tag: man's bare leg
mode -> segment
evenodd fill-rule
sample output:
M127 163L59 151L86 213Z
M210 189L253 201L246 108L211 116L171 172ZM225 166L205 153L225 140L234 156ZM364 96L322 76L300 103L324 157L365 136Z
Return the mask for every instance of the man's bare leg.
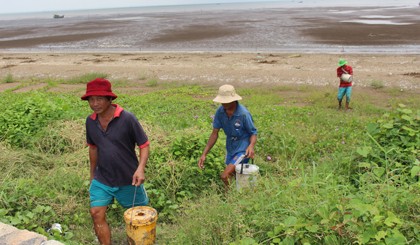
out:
M345 110L350 110L353 108L349 107L349 102L346 102L345 108L347 109Z
M232 177L234 177L235 171L235 165L231 164L230 164L228 165L227 165L224 171L221 175L221 178L225 186L225 189L228 190L229 190L230 181L231 183L232 181Z
M111 235L110 228L107 222L106 221L106 212L107 208L108 207L105 206L101 207L92 207L90 210L91 215L94 225L94 229L97 237L101 245L110 245L111 243Z

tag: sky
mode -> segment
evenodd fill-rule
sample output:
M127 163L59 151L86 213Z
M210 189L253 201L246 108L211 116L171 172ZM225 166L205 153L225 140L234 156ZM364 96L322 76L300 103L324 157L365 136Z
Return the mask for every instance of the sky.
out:
M167 5L197 4L212 3L242 2L249 2L268 1L266 0L0 0L0 13L13 13L36 12L50 11L69 10L92 9L106 8L125 7L150 6Z

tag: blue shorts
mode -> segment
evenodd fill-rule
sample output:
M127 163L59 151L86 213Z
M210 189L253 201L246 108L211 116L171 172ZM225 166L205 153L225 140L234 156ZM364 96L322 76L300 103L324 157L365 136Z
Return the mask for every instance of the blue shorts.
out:
M337 98L340 102L343 98L345 94L346 96L346 102L350 102L352 90L352 86L348 86L350 87L339 87L338 92Z
M129 208L133 206L133 200L136 187L137 188L134 205L135 206L144 206L148 204L149 200L146 192L144 188L143 184L137 187L132 185L117 187L111 187L101 183L93 178L89 189L90 195L90 207L96 207L107 206L112 203L115 199L125 208Z
M229 155L229 153L226 157L225 162L226 165L233 164L236 162L236 161L240 156L245 154L245 152L241 152L237 153L233 155ZM247 163L249 162L249 158L244 158L242 161L242 163Z

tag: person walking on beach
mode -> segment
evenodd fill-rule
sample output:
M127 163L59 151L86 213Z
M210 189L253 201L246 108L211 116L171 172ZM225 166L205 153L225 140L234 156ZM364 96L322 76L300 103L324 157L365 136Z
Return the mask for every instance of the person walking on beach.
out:
M228 189L230 180L234 175L235 171L235 163L240 156L245 155L246 159L242 162L248 162L250 158L254 158L254 149L257 139L257 130L254 125L253 119L249 111L242 105L238 101L242 99L236 92L232 85L224 85L219 88L218 95L213 100L214 102L221 103L221 105L216 111L213 123L213 129L203 152L198 161L198 166L203 170L206 156L217 141L219 130L222 128L226 136L226 146L227 154L225 160L226 168L221 174L221 178L227 190Z
M342 109L342 102L344 95L346 96L346 100L345 107L346 111L351 109L349 106L351 98L352 90L352 83L351 79L346 81L345 75L349 75L352 76L353 74L353 70L351 66L347 65L347 61L343 59L340 59L338 64L337 73L337 77L339 77L340 81L337 98L339 104L338 109Z
M142 127L136 117L131 113L126 111L118 105L111 102L118 97L112 91L110 82L106 79L98 78L88 82L86 92L80 99L87 100L89 105L93 112L86 120L86 138L89 149L90 171L90 178L91 182L89 191L90 195L90 213L93 220L94 230L98 239L100 244L106 245L111 244L111 231L106 219L107 206L113 203L114 199L118 201L124 208L129 208L133 206L144 206L148 204L149 200L143 185L145 178L145 169L149 154L149 141ZM139 156L137 158L135 149L137 144L139 148Z

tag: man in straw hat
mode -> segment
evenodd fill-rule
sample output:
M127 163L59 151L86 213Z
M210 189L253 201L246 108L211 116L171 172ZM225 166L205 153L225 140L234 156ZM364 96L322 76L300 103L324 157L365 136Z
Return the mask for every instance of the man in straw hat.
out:
M142 206L147 205L149 200L143 186L145 179L145 169L149 154L149 143L148 138L139 122L135 116L118 105L111 102L118 97L111 91L111 84L107 79L98 78L88 82L86 92L80 99L87 100L93 112L86 120L86 139L89 147L90 175L91 184L89 189L90 195L90 211L94 225L94 229L100 244L111 244L111 235L110 228L106 220L106 214L107 206L112 203L115 199L125 208L129 208L133 206ZM139 147L139 156L137 158L135 149L136 145Z
M204 163L207 155L218 139L219 130L222 129L226 135L226 147L227 153L225 161L226 167L221 177L227 189L229 185L230 178L234 176L235 170L234 162L241 156L245 154L246 158L243 162L248 162L249 158L254 158L254 149L257 139L257 130L254 125L252 117L248 110L242 105L238 101L242 99L235 91L234 87L231 85L224 85L219 88L218 94L213 101L222 104L216 111L213 123L213 129L206 146L198 162L199 168L204 168Z
M345 80L343 75L348 75L352 76L353 74L353 70L351 66L347 65L347 61L343 59L340 59L338 64L337 73L337 77L341 78L340 79L340 81L339 88L337 97L339 104L338 110L342 108L342 100L345 94L346 100L345 109L347 110L351 109L349 106L352 90L352 81L350 80Z

